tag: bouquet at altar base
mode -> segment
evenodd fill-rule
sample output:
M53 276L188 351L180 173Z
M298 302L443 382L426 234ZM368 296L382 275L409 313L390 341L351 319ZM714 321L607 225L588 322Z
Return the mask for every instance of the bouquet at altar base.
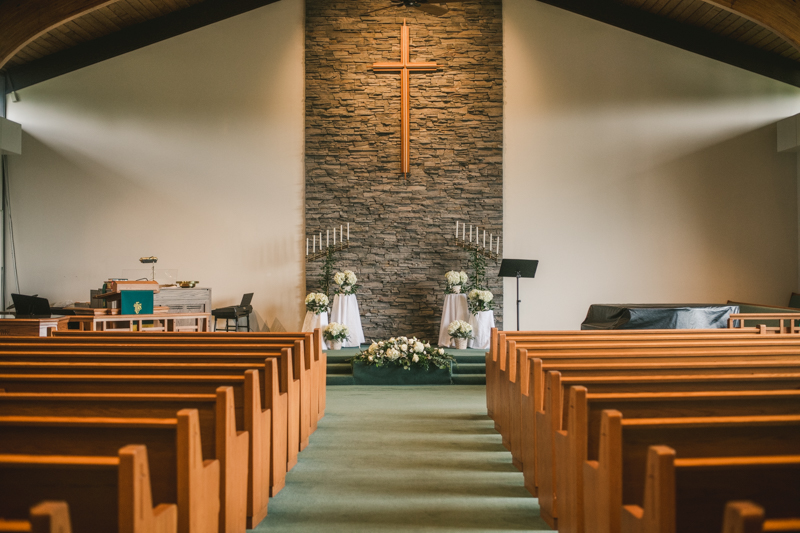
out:
M323 332L323 336L325 340L330 341L343 341L349 338L350 333L349 328L345 325L335 322L331 322L324 328Z
M357 278L354 272L350 270L345 270L342 272L337 272L334 276L334 281L339 287L337 290L337 294L346 295L355 294L357 289L361 286L356 284Z
M448 329L448 335L453 338L460 339L468 339L472 338L473 334L473 327L467 322L460 320L455 320L449 324Z
M448 271L445 275L447 286L445 292L447 294L460 294L461 292L462 286L466 284L468 280L467 274L463 271L458 272L456 271Z
M441 369L448 369L455 358L440 348L434 348L428 342L424 342L414 337L409 338L403 336L381 341L373 342L368 349L357 354L351 361L379 367L386 365L402 366L407 371L413 366L423 367L426 371L432 366Z
M314 292L308 294L305 300L305 304L307 311L311 312L314 314L320 314L328 311L329 299L324 293L312 293Z
M492 310L494 306L493 302L493 296L492 292L488 290L472 289L468 294L468 302L469 310L472 315L475 315L479 312Z

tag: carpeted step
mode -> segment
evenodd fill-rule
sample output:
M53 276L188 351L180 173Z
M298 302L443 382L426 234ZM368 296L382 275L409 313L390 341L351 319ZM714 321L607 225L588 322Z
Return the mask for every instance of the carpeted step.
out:
M452 383L455 385L486 385L486 378L485 374L452 374Z
M328 374L326 378L326 386L350 385L354 385L354 379L352 373L348 375L340 374L342 375L332 374Z
M455 357L456 361L460 363L464 363L477 364L485 365L485 356L482 354L478 355L459 355Z
M457 365L453 365L452 370L453 374L478 374L485 375L486 372L485 367L485 363L463 363L459 361Z
M329 363L327 366L327 375L352 375L352 366L348 363Z
M352 354L345 355L341 354L335 354L330 351L327 354L327 364L346 364L349 360L353 358Z

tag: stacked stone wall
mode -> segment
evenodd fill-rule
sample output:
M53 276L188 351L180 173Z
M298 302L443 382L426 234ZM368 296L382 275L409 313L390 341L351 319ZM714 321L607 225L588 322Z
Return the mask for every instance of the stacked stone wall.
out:
M337 254L336 270L352 268L360 279L359 301L366 339L412 334L436 342L443 303L446 270L468 268L468 253L453 244L456 219L481 227L493 235L502 234L502 127L503 121L502 0L473 0L448 4L450 12L438 18L410 8L395 7L371 14L366 13L390 5L390 0L306 0L305 107L306 234L310 236L350 222L351 248ZM410 28L412 62L435 61L441 66L437 72L410 75L411 172L405 180L400 172L400 75L372 72L373 62L400 61L400 29L405 18ZM488 284L495 296L497 323L502 324L502 280L496 277L500 263L487 263ZM322 261L307 263L306 290L318 290Z

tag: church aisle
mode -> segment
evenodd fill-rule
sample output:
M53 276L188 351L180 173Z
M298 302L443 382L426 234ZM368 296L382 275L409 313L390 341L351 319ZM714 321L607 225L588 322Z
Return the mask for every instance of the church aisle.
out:
M328 388L327 411L308 447L300 456L298 465L288 474L286 486L269 504L269 515L255 531L275 531L283 533L327 532L428 531L445 532L468 531L492 532L511 531L545 531L548 527L538 516L538 502L524 490L522 475L511 464L511 458L485 412L485 386L421 386L411 387L341 386Z

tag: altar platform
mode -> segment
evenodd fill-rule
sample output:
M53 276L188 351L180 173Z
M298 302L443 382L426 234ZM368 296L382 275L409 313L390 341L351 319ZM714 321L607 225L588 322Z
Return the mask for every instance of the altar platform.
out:
M446 351L454 356L457 363L452 366L452 384L457 385L485 385L486 381L485 368L485 356L486 350L478 349L471 349L459 350L450 347ZM346 362L357 354L362 348L344 348L340 350L326 350L327 358L327 385L354 385L351 363Z

